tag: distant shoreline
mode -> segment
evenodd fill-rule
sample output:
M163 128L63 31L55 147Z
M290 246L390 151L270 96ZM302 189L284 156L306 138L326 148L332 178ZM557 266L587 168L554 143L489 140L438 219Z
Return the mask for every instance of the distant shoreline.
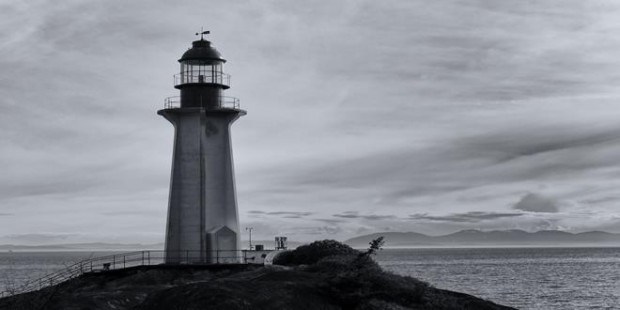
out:
M568 249L573 248L620 248L620 245L499 245L495 246L489 245L454 246L442 245L436 246L384 246L383 249L395 249L393 250L402 249L496 249L494 248L500 249L504 248L507 249L520 248L524 249L533 248L564 248ZM352 247L358 249L366 249L363 247Z
M364 248L372 240L379 237L385 237L385 248L544 248L568 247L572 248L595 247L620 247L620 234L597 231L574 233L559 231L546 231L528 232L520 230L499 230L493 231L463 230L451 234L436 236L431 236L415 232L380 232L348 239L345 243L356 248Z
M453 248L611 248L620 247L620 234L600 231L594 231L575 233L553 230L530 232L519 230L499 230L491 231L469 230L463 230L451 234L434 236L413 232L381 232L354 237L343 242L355 248L364 249L368 247L368 242L381 236L385 238L384 248L396 249ZM149 250L154 251L163 251L164 243L153 243L149 244L131 243L124 244L120 243L93 242L91 243L72 243L40 245L0 244L0 252L84 252L93 251L124 252ZM292 249L307 242L289 241L289 247ZM267 245L271 244L269 240L255 240L252 244L262 244ZM247 245L244 240L242 245Z

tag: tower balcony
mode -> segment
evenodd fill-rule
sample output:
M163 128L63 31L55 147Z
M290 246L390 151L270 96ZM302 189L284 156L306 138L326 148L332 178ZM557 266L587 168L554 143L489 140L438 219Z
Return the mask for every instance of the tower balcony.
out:
M177 88L182 85L189 84L215 84L220 85L227 89L230 87L230 75L222 72L198 73L189 73L186 72L177 74L173 75L174 81L174 86Z
M220 96L217 108L224 109L233 109L240 110L240 102L238 98L225 96ZM165 98L164 103L164 109L170 109L181 108L181 100L180 96L175 96L171 97Z

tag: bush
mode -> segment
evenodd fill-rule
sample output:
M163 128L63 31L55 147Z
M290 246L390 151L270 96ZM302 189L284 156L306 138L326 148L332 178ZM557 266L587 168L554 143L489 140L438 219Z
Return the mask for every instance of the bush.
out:
M308 267L308 271L329 275L340 275L344 273L355 273L366 272L371 270L381 270L378 264L372 259L366 256L348 255L334 255L323 258L316 263Z
M365 264L361 264L359 259L352 261L353 265L360 264L361 268L357 268L350 266L348 268L332 260L326 265L322 264L328 263L328 259L316 265L325 269L329 268L332 272L330 276L326 278L323 288L326 295L335 300L346 308L354 309L372 300L382 300L406 306L413 304L418 304L421 302L428 284L413 278L400 276L383 271L378 265L370 263L373 260L367 260Z
M337 255L352 255L357 256L360 252L354 249L349 246L334 240L322 240L320 241L316 241L310 244L301 246L290 252L283 253L275 257L273 264L290 266L306 264L307 265L313 264L326 257Z
M345 308L350 309L367 306L372 308L373 303L381 303L405 306L420 303L428 285L418 280L408 277L404 277L383 271L380 267L371 257L383 246L383 238L379 238L370 243L370 247L366 252L361 252L334 240L323 240L299 247L292 251L283 253L275 257L274 264L293 266L298 265L310 265L304 270L319 274L325 279L320 288L323 294L336 301Z
M292 255L293 257L292 251L284 251L277 254L273 257L273 264L276 265L289 265L289 262L292 261Z
M317 241L311 244L300 247L279 257L279 261L274 263L289 265L298 265L302 264L310 265L303 270L322 275L324 281L320 287L323 294L336 301L345 308L350 309L363 308L372 309L374 304L391 305L397 308L420 303L428 286L426 283L409 277L404 277L383 271L379 265L371 258L383 247L383 238L381 237L372 241L368 250L360 252L334 240Z

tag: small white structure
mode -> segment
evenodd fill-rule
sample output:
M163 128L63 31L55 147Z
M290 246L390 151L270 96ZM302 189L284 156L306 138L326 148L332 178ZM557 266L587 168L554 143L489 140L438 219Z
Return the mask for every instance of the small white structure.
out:
M238 234L226 226L221 226L212 230L207 233L208 238L207 243L207 253L215 253L215 261L212 256L209 257L209 263L235 263L239 262L240 252L239 247Z
M276 236L275 239L275 250L287 250L288 247L287 242L287 237L283 236Z

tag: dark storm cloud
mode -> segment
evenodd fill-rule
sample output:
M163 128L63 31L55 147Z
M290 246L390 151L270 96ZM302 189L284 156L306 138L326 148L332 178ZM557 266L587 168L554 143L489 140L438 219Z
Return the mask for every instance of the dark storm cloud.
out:
M413 214L409 216L410 219L415 220L423 220L443 222L472 223L475 223L483 221L492 220L503 218L510 218L522 216L524 214L518 213L502 213L490 212L472 211L465 213L456 213L448 215L442 216L430 216L426 214Z

